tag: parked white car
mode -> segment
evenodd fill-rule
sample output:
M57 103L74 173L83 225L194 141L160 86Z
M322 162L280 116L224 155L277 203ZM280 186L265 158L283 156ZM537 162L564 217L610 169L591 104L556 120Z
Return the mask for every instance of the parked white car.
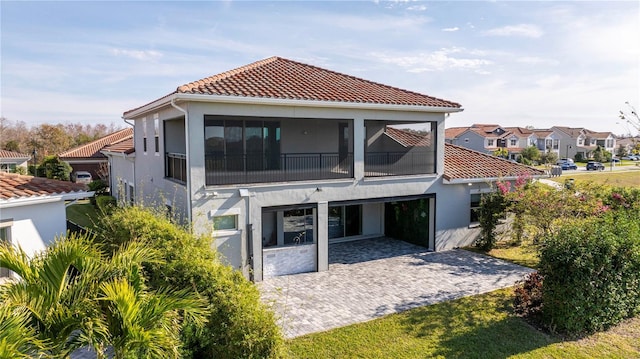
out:
M89 172L85 171L77 171L72 174L71 178L72 182L79 183L88 184L92 182L93 181L92 176Z

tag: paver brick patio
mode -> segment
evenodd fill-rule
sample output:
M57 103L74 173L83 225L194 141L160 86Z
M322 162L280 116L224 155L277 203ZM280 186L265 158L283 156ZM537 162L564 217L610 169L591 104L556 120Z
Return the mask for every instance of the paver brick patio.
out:
M424 248L400 241L386 238L331 244L329 248L330 271L268 278L258 284L263 300L273 305L286 338L290 338L370 320L386 315L421 306L487 292L512 285L523 278L531 269L479 254L463 250L454 250L438 252L429 252Z

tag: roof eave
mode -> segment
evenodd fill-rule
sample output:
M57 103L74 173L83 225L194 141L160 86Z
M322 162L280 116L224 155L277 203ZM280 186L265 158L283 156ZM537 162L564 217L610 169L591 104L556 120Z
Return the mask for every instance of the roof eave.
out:
M26 197L17 197L1 200L0 201L0 208L6 208L47 203L71 200L82 199L94 196L95 192L93 191L78 191L74 192L61 193L46 195L38 195Z
M483 183L487 183L499 181L509 180L509 181L513 180L517 180L520 176L506 176L502 177L494 177L472 178L463 178L447 179L443 177L443 184L464 184ZM529 177L535 179L547 177L544 173L539 175L532 175Z
M141 107L124 113L122 119L133 119L139 116L170 104L172 100L178 101L182 100L187 101L217 103L250 104L284 106L338 108L361 109L401 111L429 112L434 113L453 113L465 110L461 107L445 107L413 105L380 104L376 103L332 101L304 100L255 97L238 96L173 93Z

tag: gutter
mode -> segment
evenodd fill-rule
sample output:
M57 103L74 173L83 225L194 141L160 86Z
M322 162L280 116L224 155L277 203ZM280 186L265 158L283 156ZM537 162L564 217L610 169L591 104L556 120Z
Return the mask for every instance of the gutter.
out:
M364 103L333 101L305 100L239 96L191 94L185 93L173 93L134 110L124 113L123 119L131 119L141 114L153 111L168 104L175 107L175 100L181 100L199 102L243 104L308 107L379 110L427 112L434 113L445 113L445 114L464 111L464 108L409 105L384 104L374 103Z
M454 179L448 180L443 178L443 184L462 184L481 183L485 183L494 182L502 180L515 180L520 176L510 176L508 177L494 177L474 178L470 178ZM529 176L533 179L546 178L547 176L545 173L540 175L535 175Z
M68 200L76 201L85 198L94 196L95 192L91 191L87 192L83 191L84 192L74 192L55 195L49 195L26 197L16 198L0 201L0 208L7 208L23 206L56 202Z
M185 152L186 180L186 184L188 196L187 205L187 219L190 226L192 229L192 185L190 177L191 177L190 156L190 143L189 139L190 137L188 112L184 109L175 104L176 97L172 96L170 101L170 105L176 109L184 114L185 130L185 141L186 147Z

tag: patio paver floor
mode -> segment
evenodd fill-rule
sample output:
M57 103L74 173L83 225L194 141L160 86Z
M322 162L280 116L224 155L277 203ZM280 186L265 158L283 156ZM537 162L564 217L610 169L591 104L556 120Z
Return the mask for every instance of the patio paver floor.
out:
M424 248L401 241L387 238L378 238L329 245L329 271L268 278L258 284L264 301L272 304L279 318L279 322L286 339L366 321L421 306L487 292L512 285L534 270L483 255L459 249L439 252L429 252Z

